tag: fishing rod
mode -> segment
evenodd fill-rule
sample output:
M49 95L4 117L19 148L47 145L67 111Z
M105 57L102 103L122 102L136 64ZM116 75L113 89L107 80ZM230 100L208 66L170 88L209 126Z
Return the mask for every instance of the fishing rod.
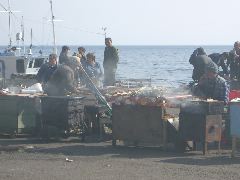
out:
M80 71L83 72L83 76L84 74L86 81L87 79L88 86L89 84L91 88L88 88L93 91L93 92L102 103L107 107L107 113L108 111L109 115L112 115L112 109L108 102L107 102L105 98L98 89L89 76L83 67L81 63L81 67Z

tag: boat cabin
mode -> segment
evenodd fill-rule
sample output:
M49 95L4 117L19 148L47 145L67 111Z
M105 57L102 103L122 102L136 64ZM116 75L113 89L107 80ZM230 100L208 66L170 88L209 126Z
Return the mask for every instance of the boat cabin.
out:
M0 56L0 75L1 73L3 77L7 79L11 79L11 76L14 74L26 74L31 75L29 74L36 75L38 71L42 64L48 61L48 57L46 56L35 57L29 56L30 57L22 56Z

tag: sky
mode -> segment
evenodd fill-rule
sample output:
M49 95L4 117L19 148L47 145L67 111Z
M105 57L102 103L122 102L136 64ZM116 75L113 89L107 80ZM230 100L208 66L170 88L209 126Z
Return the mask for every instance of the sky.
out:
M232 45L236 40L240 40L240 25L239 16L240 0L141 0L53 0L53 9L54 15L59 21L55 22L56 41L58 45L104 45L104 37L102 28L107 27L107 35L113 39L113 44L118 45ZM22 11L12 15L12 29L11 33L15 44L15 34L20 31L21 19L23 15L25 34L25 44L30 44L31 41L30 34L31 27L33 31L33 44L40 45L51 45L53 42L51 23L48 21L51 16L50 5L49 0L11 0L11 9ZM0 45L7 45L9 41L8 34L8 15L5 13L0 13ZM0 4L7 8L7 0L0 0ZM1 6L0 10L4 10Z

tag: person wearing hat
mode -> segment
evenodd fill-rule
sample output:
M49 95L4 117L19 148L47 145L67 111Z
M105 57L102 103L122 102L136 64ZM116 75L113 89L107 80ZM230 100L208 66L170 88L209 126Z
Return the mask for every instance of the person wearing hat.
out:
M69 55L70 57L69 53L70 49L68 46L64 46L63 45L62 50L59 57L59 64L62 64L67 62L68 60L69 62Z
M205 68L205 72L201 78L194 92L194 95L201 97L205 99L212 99L216 100L223 101L226 103L228 103L229 97L229 87L225 79L219 76L218 73L218 67L214 62L210 62L212 63L207 64Z
M112 39L110 38L105 38L105 44L106 46L104 52L104 59L103 63L104 73L104 86L113 86L115 83L115 76L117 68L117 65L119 60L118 51L112 44Z
M189 60L189 63L193 65L194 69L193 68L192 78L195 82L199 82L199 81L201 77L204 73L205 68L208 63L212 62L211 58L208 57L206 53L202 47L200 47L195 50L194 51L191 56Z

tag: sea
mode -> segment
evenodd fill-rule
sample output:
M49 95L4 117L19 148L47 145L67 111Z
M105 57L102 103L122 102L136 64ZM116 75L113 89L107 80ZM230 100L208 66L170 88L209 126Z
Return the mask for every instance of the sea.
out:
M118 66L116 75L116 79L120 80L127 79L151 79L152 85L161 86L171 87L175 87L186 84L193 80L191 78L193 68L191 64L189 64L189 59L193 51L200 46L115 46L118 49L120 58ZM102 66L104 53L104 46L84 46L86 50L86 53L91 52L95 53L96 59ZM202 46L208 54L215 53L220 53L231 50L234 46ZM32 50L33 54L39 54L40 49L45 56L52 52L52 47L48 46L34 46ZM69 46L71 53L77 52L78 46ZM61 46L57 46L58 54L59 54L61 50ZM0 50L2 53L3 48L1 45Z

